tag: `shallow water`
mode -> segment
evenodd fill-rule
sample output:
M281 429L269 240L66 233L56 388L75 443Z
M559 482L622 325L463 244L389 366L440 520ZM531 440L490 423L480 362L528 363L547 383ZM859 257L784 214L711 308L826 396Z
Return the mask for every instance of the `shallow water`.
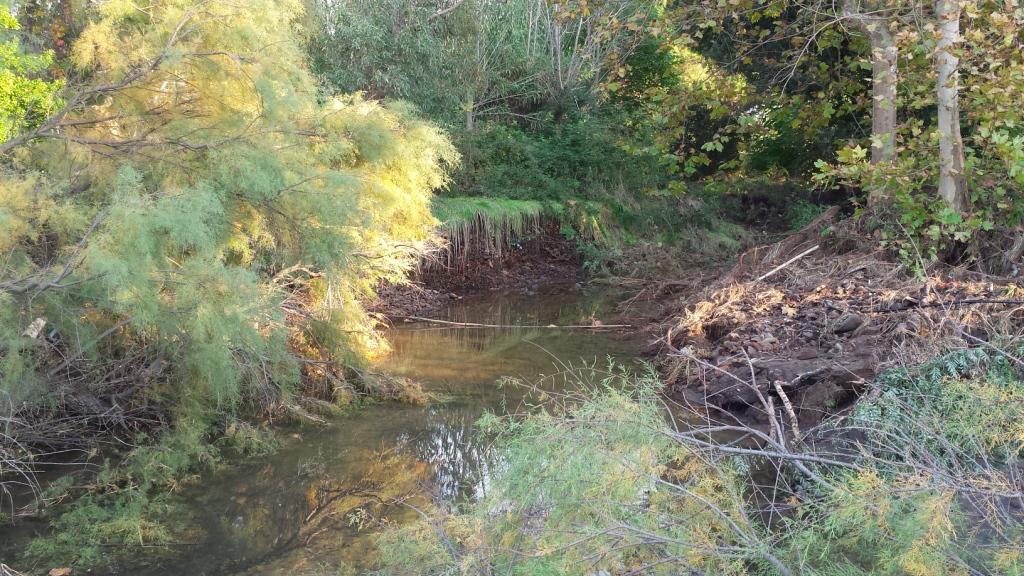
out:
M375 566L374 535L382 522L399 523L416 519L418 506L432 498L448 500L479 497L486 489L490 462L483 439L472 425L487 410L504 413L522 408L529 395L523 387L497 385L499 380L510 377L535 382L543 375L557 374L567 364L595 363L602 367L610 356L629 363L636 356L639 344L611 331L561 330L546 328L456 328L410 322L388 331L394 352L373 369L419 381L437 400L426 406L380 404L357 409L324 428L298 428L272 457L238 462L200 479L177 496L197 530L183 543L163 549L140 549L128 563L106 569L115 573L160 576L175 575L273 575L361 573ZM606 294L579 292L573 289L536 295L490 294L453 302L434 316L439 319L501 325L533 326L585 324L604 319L615 301ZM548 378L545 387L565 386L558 378ZM409 505L381 504L399 498Z

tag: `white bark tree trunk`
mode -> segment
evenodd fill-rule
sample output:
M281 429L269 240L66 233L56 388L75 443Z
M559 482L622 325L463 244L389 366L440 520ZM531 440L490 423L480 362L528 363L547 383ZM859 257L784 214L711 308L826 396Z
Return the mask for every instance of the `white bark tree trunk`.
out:
M864 8L858 0L844 0L843 7L844 17L849 18L865 33L869 40L871 48L872 78L872 125L871 164L893 163L897 157L896 139L897 113L898 60L899 50L890 28L889 19L873 5ZM869 204L876 205L884 203L889 197L884 190L872 190L869 195Z
M897 108L898 56L898 49L891 34L886 30L884 34L879 34L877 39L872 40L872 73L873 97L872 120L872 163L891 163L897 159L896 140Z
M958 100L959 82L959 59L953 51L960 40L960 7L959 0L936 0L935 10L938 21L938 36L936 53L938 126L940 141L939 168L939 195L953 210L962 211L967 209L969 204L966 189L966 179L964 173L964 153L961 132Z

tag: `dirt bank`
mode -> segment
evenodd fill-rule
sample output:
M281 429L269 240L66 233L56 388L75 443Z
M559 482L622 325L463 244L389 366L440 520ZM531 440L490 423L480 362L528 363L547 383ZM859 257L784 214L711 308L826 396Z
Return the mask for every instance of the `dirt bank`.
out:
M423 267L410 285L383 287L371 310L391 318L428 315L446 302L472 293L496 290L531 291L558 283L611 282L634 293L621 303L617 322L648 326L653 355L662 367L669 395L678 401L752 422L766 420L767 411L786 411L804 430L848 406L871 389L876 376L891 367L914 364L951 347L985 346L992 335L1012 332L1024 316L1024 300L1016 300L1023 287L1013 279L984 276L953 268L939 269L923 279L891 257L853 221L836 222L839 211L833 208L804 228L777 241L745 251L729 266L717 255L653 245L633 246L609 266L613 278L585 278L576 247L553 230L498 254L479 251Z
M818 423L825 415L837 412L871 388L874 377L890 367L916 362L946 348L987 345L988 337L1014 329L1024 317L1024 301L1020 301L1021 285L1012 279L984 276L957 269L943 269L921 280L865 238L853 222L834 224L834 211L775 245L756 248L741 255L735 267L704 289L678 300L675 310L652 329L656 354L660 357L670 396L682 402L757 421L769 410L785 411L805 429Z
M408 284L382 286L377 290L378 298L367 305L369 311L389 317L422 315L441 306L447 301L482 292L505 290L530 293L541 287L559 284L573 285L586 279L581 257L575 243L562 237L556 228L548 227L542 233L497 252L490 250L470 250L460 253L458 257L451 257L443 251L431 260L423 262Z

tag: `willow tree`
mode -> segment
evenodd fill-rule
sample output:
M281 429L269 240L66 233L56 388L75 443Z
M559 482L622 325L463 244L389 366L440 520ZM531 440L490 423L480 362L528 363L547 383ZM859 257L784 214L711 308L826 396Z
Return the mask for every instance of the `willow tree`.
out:
M196 0L169 0L144 6L112 0L91 5L87 24L74 44L61 107L1 143L0 212L5 223L0 271L0 389L24 407L55 394L68 408L96 414L140 394L222 406L246 397L276 401L309 372L356 362L379 346L359 302L382 278L401 279L432 232L431 192L446 183L446 166L456 158L445 135L400 103L384 105L355 97L323 95L307 67L299 33L303 4L298 0L259 0L243 3Z

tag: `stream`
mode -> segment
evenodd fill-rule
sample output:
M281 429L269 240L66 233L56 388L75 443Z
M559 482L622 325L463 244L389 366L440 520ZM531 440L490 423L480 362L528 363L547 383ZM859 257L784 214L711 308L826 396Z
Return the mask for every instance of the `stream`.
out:
M249 575L253 576L359 574L376 567L375 536L382 522L394 524L416 520L419 507L433 500L454 501L477 498L485 493L494 462L485 449L486 440L474 430L474 422L487 410L503 414L522 409L532 396L524 387L499 384L508 377L534 382L569 365L595 364L604 368L611 356L621 362L635 362L641 343L613 331L536 328L462 328L416 322L400 324L386 333L394 351L373 370L419 381L434 400L423 406L381 403L358 408L322 427L304 427L284 430L281 449L269 457L239 460L197 479L175 496L194 532L186 541L166 547L143 548L116 566L101 568L99 572L145 576L196 575ZM570 288L533 294L485 294L454 301L431 316L441 320L509 326L587 325L598 319L608 322L616 300L611 293ZM565 386L564 379L548 378L545 385L556 389Z

